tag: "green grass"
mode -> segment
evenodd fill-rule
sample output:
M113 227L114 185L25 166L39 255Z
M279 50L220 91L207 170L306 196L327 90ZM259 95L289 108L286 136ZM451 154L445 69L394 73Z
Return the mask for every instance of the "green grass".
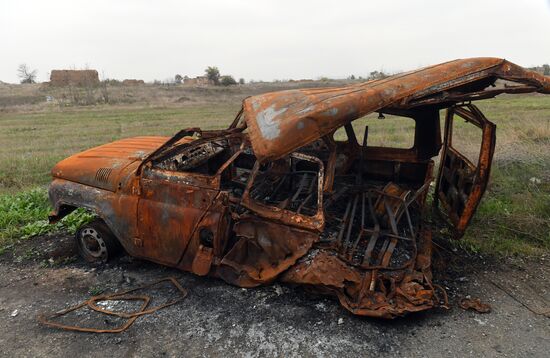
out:
M481 101L478 105L489 119L497 124L497 144L489 186L470 227L463 240L464 244L484 253L495 253L503 255L537 255L550 250L550 97L539 95L529 96L505 96L489 101Z
M44 224L49 210L44 189L32 189L46 185L50 180L49 171L57 161L82 150L121 138L139 135L170 135L185 127L198 126L209 129L227 127L240 107L239 100L229 100L218 103L188 104L177 107L127 107L105 106L64 109L54 107L33 112L0 112L0 247L12 246L19 238L54 229ZM497 145L490 184L475 217L461 244L475 251L509 255L515 254L533 255L548 251L550 247L550 97L540 95L505 96L492 100L482 101L477 104L489 119L497 123ZM372 115L353 123L360 141L364 125L369 124L369 144L410 147L412 123L405 119L395 120L390 116L381 121ZM469 158L478 155L479 131L471 125L457 122L455 143Z
M11 248L21 240L34 236L62 230L67 230L73 233L83 224L91 219L93 215L81 209L74 212L66 217L58 223L54 225L49 224L47 218L51 208L48 201L47 192L45 188L37 188L14 194L8 194L0 195L0 254Z
M518 162L498 163L492 171L492 180L484 198L481 203L471 225L463 239L464 243L475 250L485 253L498 253L504 255L535 255L550 250L550 184L547 177L546 182L541 179L541 173L548 172L548 164ZM540 184L536 179L540 179Z

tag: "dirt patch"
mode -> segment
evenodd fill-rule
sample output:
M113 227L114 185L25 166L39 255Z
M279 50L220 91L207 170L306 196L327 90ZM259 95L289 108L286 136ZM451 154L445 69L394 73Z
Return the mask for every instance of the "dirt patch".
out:
M49 234L33 237L27 240L20 241L12 250L8 250L5 254L0 255L0 264L13 264L19 266L33 266L37 265L48 266L52 266L58 264L67 264L71 262L78 263L78 254L73 235L66 233L58 233L54 234ZM80 262L84 265L86 263Z
M523 305L540 309L548 306L550 289L548 277L550 270L546 257L537 260L509 259L504 262L478 256L469 257L465 253L446 248L438 250L438 254L447 261L446 269L438 270L436 281L446 287L451 296L452 310L434 310L391 321L383 321L350 315L332 299L307 293L302 289L278 284L252 289L237 288L218 280L200 277L122 255L105 267L91 268L78 258L70 235L63 234L32 238L26 241L14 252L0 256L0 317L0 343L3 353L10 356L61 356L80 355L83 351L89 356L197 356L335 356L339 355L384 356L398 355L411 356L545 356L550 348L548 318L534 313ZM84 300L93 294L127 289L168 276L175 276L189 291L189 297L181 303L140 319L125 333L112 335L98 335L60 331L38 325L35 318L38 313L55 311ZM482 315L456 308L457 299L467 296L478 297L492 306L494 312ZM24 253L33 249L41 254L36 257L17 259ZM45 266L53 256L72 259ZM513 297L491 282L497 283L512 293Z

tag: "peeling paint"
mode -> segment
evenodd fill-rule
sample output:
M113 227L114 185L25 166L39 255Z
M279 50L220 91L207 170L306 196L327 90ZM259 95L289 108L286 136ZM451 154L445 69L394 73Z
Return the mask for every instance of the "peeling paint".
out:
M332 108L323 112L322 114L326 116L335 116L337 115L339 111L338 108L334 107L335 108Z
M288 108L282 108L279 110L275 110L275 106L272 106L258 113L256 117L256 121L260 129L262 135L264 139L271 140L276 138L279 136L280 132L279 122L275 120L276 117L286 112Z
M309 106L299 111L297 111L297 114L306 114L310 112L315 110L317 108L313 105Z

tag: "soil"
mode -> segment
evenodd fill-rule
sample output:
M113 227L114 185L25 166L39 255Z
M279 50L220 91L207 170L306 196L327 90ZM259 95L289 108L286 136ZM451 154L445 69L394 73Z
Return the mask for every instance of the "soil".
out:
M244 289L228 285L220 280L196 276L125 256L120 256L104 267L90 267L77 256L72 237L66 233L32 238L19 245L15 251L0 255L0 355L8 357L69 356L104 357L246 356L255 357L288 356L396 356L409 357L474 356L547 357L550 350L550 279L550 256L534 259L491 259L441 248L436 251L434 269L436 282L448 289L451 310L437 309L389 321L353 316L330 297L313 295L300 288L278 284L252 289ZM107 293L128 289L169 276L176 277L189 292L188 297L180 303L139 318L127 331L119 334L98 334L69 332L43 326L36 321L37 314L55 312L102 292ZM491 313L482 314L457 308L458 301L467 296L480 299L493 307ZM96 321L110 329L119 322L109 317ZM149 293L159 296L174 295L166 290Z

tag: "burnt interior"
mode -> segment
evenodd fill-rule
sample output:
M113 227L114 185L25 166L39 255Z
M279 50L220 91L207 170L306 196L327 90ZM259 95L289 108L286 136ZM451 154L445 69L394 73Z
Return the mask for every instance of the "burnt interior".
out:
M429 160L407 161L407 150L402 151L402 157L397 156L392 160L367 154L364 147L360 147L360 153L338 153L336 157L345 162L336 166L332 188L324 198L325 227L321 235L321 244L335 249L343 259L354 265L364 268L377 268L394 269L401 268L411 263L416 254L416 240L420 227L422 210L432 176L433 161ZM347 147L338 144L337 148Z
M271 162L259 169L258 173L255 177L250 190L250 197L254 200L262 204L275 207L282 210L288 210L303 215L312 216L316 214L318 209L318 180L320 168L317 163L297 158L292 156Z
M153 166L163 170L214 177L219 175L218 189L228 193L230 211L234 217L257 216L278 221L285 226L306 223L303 228L319 231L320 238L315 246L331 250L350 265L364 269L396 270L410 266L415 261L425 202L433 177L433 159L443 146L441 133L439 109L436 105L409 109L387 108L382 112L396 116L407 117L414 120L414 145L409 148L389 148L369 145L369 127L365 126L362 144L358 142L354 127L349 123L344 126L347 140L335 140L335 131L280 159L260 163L255 156L244 127L235 128L229 134L225 132L209 133L205 136L171 148L169 152L153 161ZM462 155L449 146L441 163L441 177L438 181L436 200L442 197L451 222L456 222L464 211L474 184L475 166L464 159ZM452 107L462 118L480 127L483 116L475 106L466 104ZM230 229L228 237L220 240L226 253L238 240ZM316 227L312 222L321 218L324 222Z
M365 268L401 268L415 258L416 244L416 235L419 231L421 210L427 186L416 189L390 182L383 186L379 183L372 182L361 185L340 185L336 191L328 197L325 206L325 216L326 222L324 230L321 235L321 244L336 249L342 258L355 265Z
M172 171L197 173L209 175L214 175L229 158L230 155L229 144L227 140L222 139L203 142L184 148L180 151L163 158L157 161L156 166L159 168Z
M408 149L368 147L368 126L362 144L358 144L353 127L346 125L347 141L335 141L332 133L300 149L297 155L289 155L281 159L265 163L256 163L256 159L244 133L238 136L201 139L177 147L155 161L153 166L165 170L206 175L221 175L220 189L229 193L231 200L230 210L240 214L250 211L238 204L249 186L249 199L265 207L285 211L308 217L316 216L322 204L325 223L321 233L319 245L336 251L341 258L358 267L395 269L403 267L414 260L416 252L416 242L421 223L422 210L432 176L433 162L431 158L439 152L441 145L438 110L413 110L405 115L415 120L415 145ZM319 200L319 179L322 175L324 182L323 199ZM318 158L323 164L324 172L320 174L320 164L307 158Z

